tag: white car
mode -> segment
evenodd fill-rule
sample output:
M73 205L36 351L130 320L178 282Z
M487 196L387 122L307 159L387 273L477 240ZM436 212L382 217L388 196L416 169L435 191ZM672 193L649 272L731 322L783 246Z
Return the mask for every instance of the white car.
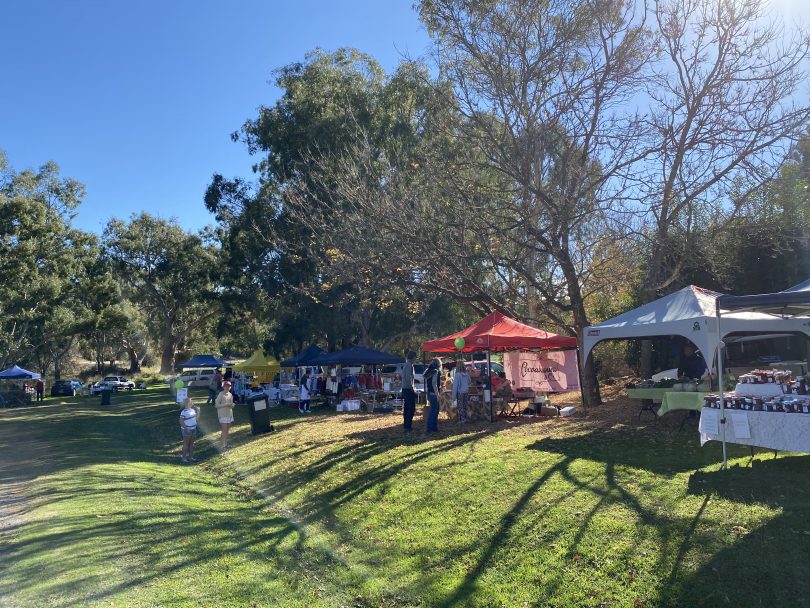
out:
M186 387L198 386L207 387L214 378L216 369L196 369L194 370L187 370L178 375L168 378L167 382L171 387L179 379L183 381Z
M133 390L135 386L134 382L126 380L124 377L116 376L108 376L102 380L86 387L90 394L95 394L107 390L111 391L128 390Z
M384 381L388 380L393 382L397 385L401 385L402 372L404 364L400 363L401 364L385 365L381 371L381 375ZM414 378L415 386L418 390L424 385L424 372L428 366L420 363L414 363Z
M108 376L103 379L102 383L110 387L114 390L133 390L135 386L134 382L130 381L123 377L119 376Z

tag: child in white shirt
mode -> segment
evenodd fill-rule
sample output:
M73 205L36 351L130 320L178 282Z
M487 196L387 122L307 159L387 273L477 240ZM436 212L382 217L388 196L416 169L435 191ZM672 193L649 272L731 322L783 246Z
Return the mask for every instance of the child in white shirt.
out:
M180 419L181 434L183 438L183 445L181 462L184 463L196 462L197 460L192 456L193 452L193 446L199 414L199 410L194 404L191 398L186 398L183 402L183 408L180 413L179 421Z

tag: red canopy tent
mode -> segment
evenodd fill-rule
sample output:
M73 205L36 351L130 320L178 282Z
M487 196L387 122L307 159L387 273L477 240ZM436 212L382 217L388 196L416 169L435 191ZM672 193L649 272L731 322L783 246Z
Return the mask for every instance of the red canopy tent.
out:
M559 335L541 330L519 322L497 311L491 313L475 324L451 335L441 338L424 342L422 348L424 352L441 353L459 352L455 345L455 339L460 338L465 339L465 346L460 352L490 351L495 352L525 350L543 350L577 348L576 338Z
M550 333L519 322L497 311L491 313L475 324L451 335L441 338L424 342L422 348L424 352L441 353L474 352L487 351L488 369L491 369L489 354L493 352L564 349L573 349L577 347L576 338ZM457 338L464 338L465 347L459 351L454 344ZM490 421L495 421L490 392L488 398L490 405ZM491 378L487 377L487 389L491 392Z

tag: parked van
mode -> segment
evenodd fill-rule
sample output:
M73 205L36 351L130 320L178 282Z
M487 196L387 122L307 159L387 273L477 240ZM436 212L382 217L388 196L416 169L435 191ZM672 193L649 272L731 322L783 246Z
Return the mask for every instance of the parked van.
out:
M207 387L213 379L215 374L216 369L196 369L184 371L180 374L167 379L167 383L171 386L179 379L183 381L186 387Z
M395 385L401 385L401 380L404 363L398 363L400 364L384 365L381 371L381 375L384 381L388 380L394 382ZM421 388L424 383L424 372L427 368L427 365L419 363L414 363L414 377L416 388Z

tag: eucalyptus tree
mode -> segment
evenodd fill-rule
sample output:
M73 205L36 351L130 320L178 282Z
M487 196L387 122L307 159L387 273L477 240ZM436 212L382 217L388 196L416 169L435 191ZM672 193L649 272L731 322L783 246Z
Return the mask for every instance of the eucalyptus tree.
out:
M77 330L76 293L75 287L79 277L83 275L84 251L93 237L71 227L71 221L84 194L84 187L78 181L60 176L58 166L52 161L35 170L31 169L16 171L11 168L4 153L0 152L0 366L36 360L43 371L64 357Z
M112 263L115 275L125 288L125 296L143 311L151 335L160 348L161 373L172 373L174 366L176 353L191 346L202 328L212 328L222 310L218 289L221 270L218 249L199 234L186 232L173 220L165 220L143 213L131 217L128 222L117 219L111 220L105 228L103 236L106 253Z

